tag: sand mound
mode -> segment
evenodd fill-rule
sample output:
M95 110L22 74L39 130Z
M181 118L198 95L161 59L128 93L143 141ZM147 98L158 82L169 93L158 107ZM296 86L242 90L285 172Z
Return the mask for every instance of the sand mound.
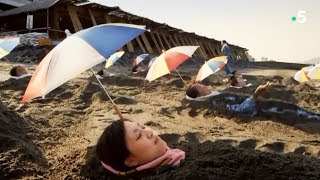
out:
M178 168L174 168L165 166L152 173L148 173L132 176L133 178L154 179L232 179L286 179L289 177L293 177L299 179L317 179L320 175L320 159L293 154L281 155L273 153L254 151L250 145L244 146L243 144L240 148L236 148L231 145L232 141L214 141L216 142L207 141L203 143L196 142L197 138L193 135L192 136L193 142L182 142L175 145L186 151L186 159ZM94 147L89 149L87 156L87 161L86 166L81 167L81 172L86 178L93 179L107 178L110 179L119 179L119 176L112 175L99 166L97 166L98 162L94 154ZM283 144L279 143L265 145L267 146L275 151L281 151ZM170 142L179 139L179 135L164 135L163 138Z
M29 122L25 119L20 116L15 112L6 108L0 100L0 165L0 179L4 178L7 179L29 174L30 175L36 173L39 175L43 174L39 168L39 166L45 166L47 163L37 145L33 143L30 137L29 132L33 129L30 129Z
M186 159L179 168L173 168L163 167L154 172L135 177L135 179L269 179L318 179L319 175L320 140L320 122L286 113L276 115L268 113L259 112L258 116L249 116L231 112L222 107L229 101L222 95L215 98L221 98L220 104L215 106L210 102L193 102L185 99L185 92L186 88L175 72L148 83L143 76L130 75L131 62L129 67L113 67L115 76L104 78L101 83L108 91L117 104L123 115L140 123L152 126L167 141L170 146L184 149L187 155ZM45 99L38 98L21 106L20 102L29 80L8 80L0 83L2 103L0 105L0 179L116 179L120 178L104 170L96 158L94 151L96 141L105 127L118 118L114 111L110 102L95 79L84 73L69 81L48 94ZM267 81L274 82L274 87L263 96L271 102L261 105L267 107L275 106L283 108L290 108L296 105L315 112L320 110L319 102L320 98L319 89L313 89L306 85L300 85L285 76L265 76L264 71L258 68L259 76L244 76L254 86L244 89L226 89L226 85L221 83L218 76L210 76L206 80L211 89L239 95L236 101L240 102L249 97L258 85ZM193 66L184 65L178 70L188 85L192 83L194 76L198 69ZM5 75L12 65L2 64Z

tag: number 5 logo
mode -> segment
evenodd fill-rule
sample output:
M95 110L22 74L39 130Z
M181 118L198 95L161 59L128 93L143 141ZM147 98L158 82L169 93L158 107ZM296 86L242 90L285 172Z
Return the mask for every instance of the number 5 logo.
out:
M301 10L299 11L298 12L298 22L301 23L305 23L306 19L306 15L305 17L306 11Z

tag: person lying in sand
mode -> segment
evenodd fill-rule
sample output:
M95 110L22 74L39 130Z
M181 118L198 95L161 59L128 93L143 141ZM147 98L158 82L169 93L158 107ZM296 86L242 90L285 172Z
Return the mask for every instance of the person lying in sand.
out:
M242 102L243 103L237 104L227 104L227 106L226 106L229 110L237 112L246 114L253 115L257 114L257 111L255 106L255 102L260 95L268 89L269 89L271 84L269 82L264 85L260 85L255 91L253 95ZM191 86L190 86L186 92L186 95L192 98L198 98L203 96L207 96L212 93L206 86L199 84L195 84Z
M247 84L247 80L243 78L242 74L241 73L237 71L233 71L230 75L230 84L233 88L234 87L240 88L250 86L253 84Z
M103 167L115 174L120 175L126 175L149 169L153 169L165 164L175 166L179 165L180 161L184 159L185 155L184 151L177 149L170 149L164 141L151 129L128 119L121 119L114 122L107 127L99 138L96 148L97 155Z
M144 69L143 69L138 65L134 65L132 68L132 73L136 73L144 71Z
M105 77L109 77L115 75L111 73L110 73L105 69L101 69L103 70L99 70L97 73L97 77L100 79L103 79Z
M33 74L28 73L24 67L19 65L14 67L10 70L10 72L11 78L16 79L20 79L31 76Z
M256 88L254 94L250 97L243 100L238 96L233 94L223 93L217 93L210 96L211 91L206 86L202 85L195 84L189 87L185 95L195 99L186 98L189 100L196 100L203 97L210 97L203 100L210 100L215 107L222 106L226 107L228 110L245 114L251 115L253 116L258 114L258 111L270 113L282 114L287 113L296 115L303 118L320 120L320 115L312 112L309 112L295 105L282 103L285 108L279 107L280 103L278 102L268 100L264 99L259 102L259 108L257 102L259 97L271 87L271 83L267 83ZM267 108L264 106L269 106Z

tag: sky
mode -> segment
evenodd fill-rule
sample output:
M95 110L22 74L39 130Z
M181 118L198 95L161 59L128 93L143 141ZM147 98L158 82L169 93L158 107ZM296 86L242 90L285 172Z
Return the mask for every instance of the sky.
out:
M218 40L225 40L230 43L249 49L249 54L259 61L262 57L266 57L270 60L289 62L302 62L316 57L320 57L320 0L89 0L109 6L118 6L125 11L141 16L146 17L160 23L165 23L171 26L211 38ZM297 21L303 21L303 16L307 17L304 23L300 23ZM298 19L295 21L291 20L294 15ZM301 13L298 15L300 11L305 11L305 14Z

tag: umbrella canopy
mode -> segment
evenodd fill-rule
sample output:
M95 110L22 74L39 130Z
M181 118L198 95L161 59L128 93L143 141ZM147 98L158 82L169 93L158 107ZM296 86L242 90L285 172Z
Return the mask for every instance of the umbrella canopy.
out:
M70 79L78 75L82 72L103 61L118 49L120 48L136 37L143 33L146 29L142 26L126 24L105 24L103 25L95 26L78 32L68 37L60 43L53 49L49 52L37 67L29 83L21 103L23 103L39 96L45 97L44 96Z
M15 36L13 37L8 37L1 39L0 40L0 59L2 58L11 52L20 42L20 38Z
M311 79L308 75L309 71L315 67L316 66L311 65L313 66L308 66L303 68L296 73L294 77L295 80L299 82L305 82L310 80Z
M151 59L148 65L148 68L150 68L153 63L158 57L155 57Z
M133 64L133 66L137 65L141 62L148 56L150 55L148 54L142 54L138 56L134 59Z
M310 69L307 75L310 79L316 80L320 79L320 64L317 65L311 68Z
M108 68L112 65L119 59L121 58L121 56L126 52L122 51L118 51L120 52L117 52L111 55L108 59L106 63L105 68Z
M196 81L201 81L212 74L219 71L220 70L224 67L227 61L227 56L221 56L213 58L208 61L203 65L202 66L199 71L196 78Z
M169 49L169 50L162 53L152 64L150 68L146 77L147 80L151 81L171 72L171 71L175 69L181 64L188 59L189 59L199 46L179 46Z

